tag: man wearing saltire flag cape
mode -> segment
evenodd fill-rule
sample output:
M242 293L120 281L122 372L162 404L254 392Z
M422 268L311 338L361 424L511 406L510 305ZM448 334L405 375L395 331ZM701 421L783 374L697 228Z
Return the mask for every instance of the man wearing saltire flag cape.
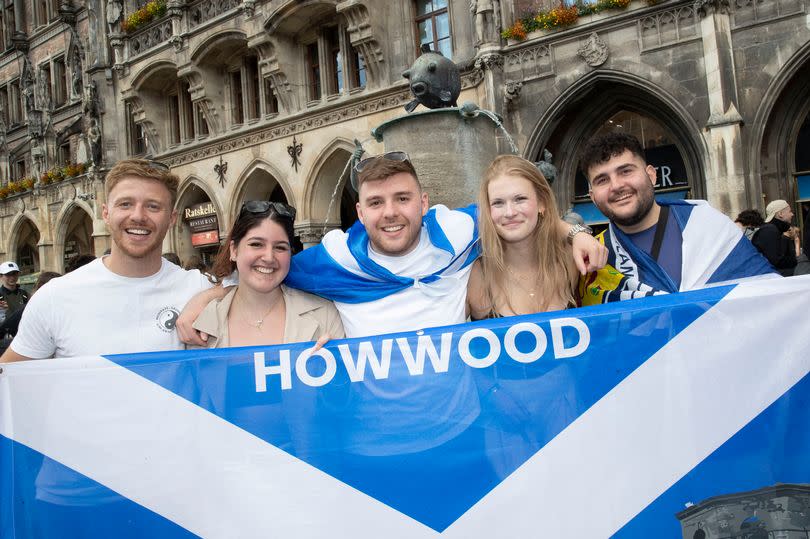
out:
M622 133L611 133L590 139L581 153L580 166L589 183L591 200L610 221L608 228L596 238L608 248L608 265L580 279L579 296L582 305L591 305L666 293L692 290L715 284L739 279L777 276L770 264L731 221L704 201L655 201L654 194L656 172L654 167L646 163L641 145L634 136Z

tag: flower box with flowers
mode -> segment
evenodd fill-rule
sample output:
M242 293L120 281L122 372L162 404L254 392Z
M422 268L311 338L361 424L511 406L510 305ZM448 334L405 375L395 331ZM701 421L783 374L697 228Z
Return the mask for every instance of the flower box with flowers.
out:
M530 39L536 38L558 30L603 19L611 16L609 11L627 9L632 0L598 0L590 3L581 2L568 6L560 6L546 11L542 11L520 18L511 26L503 31L501 35L511 45ZM645 0L634 7L640 8L657 4L662 0Z

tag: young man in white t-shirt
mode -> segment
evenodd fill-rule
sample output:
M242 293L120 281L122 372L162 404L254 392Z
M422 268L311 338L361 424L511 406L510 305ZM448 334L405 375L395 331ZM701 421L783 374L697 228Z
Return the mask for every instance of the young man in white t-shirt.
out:
M75 356L180 349L182 345L174 330L174 324L181 309L193 295L211 286L207 278L198 271L185 271L161 257L163 239L176 218L174 207L179 180L164 164L140 159L123 160L109 171L105 182L106 202L102 208L102 215L110 230L112 241L110 254L48 283L33 296L22 318L18 333L0 362Z

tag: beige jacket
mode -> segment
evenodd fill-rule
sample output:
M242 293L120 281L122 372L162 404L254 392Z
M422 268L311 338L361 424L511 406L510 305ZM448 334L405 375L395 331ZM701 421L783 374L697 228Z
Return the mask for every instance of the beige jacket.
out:
M284 344L317 340L322 334L329 334L332 339L344 338L345 334L339 314L333 303L317 296L281 285L285 303L286 315L284 334ZM207 348L223 348L229 346L228 329L228 315L237 287L233 287L223 298L210 302L195 321L193 327L208 334ZM188 344L188 348L201 348L201 347Z

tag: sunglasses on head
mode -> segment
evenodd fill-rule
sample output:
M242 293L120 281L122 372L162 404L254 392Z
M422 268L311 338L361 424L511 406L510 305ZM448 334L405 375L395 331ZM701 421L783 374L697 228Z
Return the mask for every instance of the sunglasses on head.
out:
M272 212L284 218L294 221L296 213L295 208L286 204L280 202L257 200L243 202L243 204L240 212L240 218L244 213L261 214Z
M370 164L379 159L383 159L400 162L411 161L407 153L403 151L391 151L377 156L373 156L359 161L354 167L354 172L359 173Z
M147 159L147 165L151 168L152 168L163 171L168 171L170 170L169 166L161 162L149 159L148 161Z

